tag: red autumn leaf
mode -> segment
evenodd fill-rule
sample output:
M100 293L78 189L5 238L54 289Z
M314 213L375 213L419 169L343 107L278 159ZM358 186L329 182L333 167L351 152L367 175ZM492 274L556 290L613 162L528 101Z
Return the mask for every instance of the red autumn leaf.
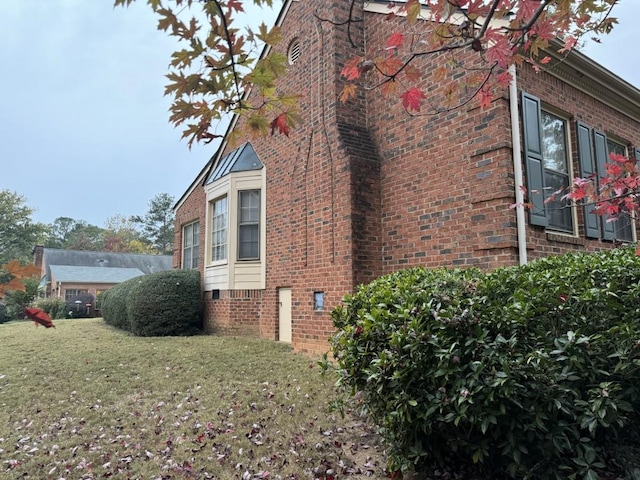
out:
M397 32L391 35L391 36L387 38L386 45L387 49L391 50L395 50L399 49L402 45L404 40L404 34Z
M386 76L390 77L395 76L403 65L403 61L395 56L389 56L385 58L378 61L377 66L381 73Z
M350 81L359 78L361 73L359 66L362 60L362 57L355 57L347 62L344 66L341 71L341 75Z
M400 95L402 102L404 108L408 110L420 111L421 101L426 98L424 93L416 87L412 87Z
M496 76L496 82L500 85L505 87L509 85L512 79L512 75L507 71L503 71Z
M273 135L276 130L280 133L288 136L290 132L290 128L287 124L287 117L286 113L282 113L273 120L270 125L271 127L271 135Z
M479 92L480 106L482 107L486 107L490 106L493 99L493 96L489 88L484 88Z
M244 12L243 5L242 7L242 2L238 0L229 0L228 4L228 8L231 10L235 10L237 12Z
M56 328L52 320L48 314L44 311L38 308L25 307L24 311L25 315L29 318L35 322L36 328L39 324L45 326L45 328Z
M488 61L492 63L494 62L501 68L506 69L509 65L510 61L513 56L513 52L507 38L503 36L500 38L486 50L486 57Z

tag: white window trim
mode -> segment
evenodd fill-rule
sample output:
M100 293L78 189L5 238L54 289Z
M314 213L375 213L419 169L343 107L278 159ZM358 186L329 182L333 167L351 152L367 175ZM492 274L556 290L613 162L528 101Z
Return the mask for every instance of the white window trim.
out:
M208 220L211 225L210 232L208 228L208 244L207 248L209 265L225 265L228 263L229 255L229 222L230 212L228 195L224 194L207 202L207 210ZM227 210L226 215L227 219L226 230L226 258L217 260L213 260L213 220L214 206L215 202L223 198L227 198Z
M206 257L205 261L204 286L205 291L217 289L223 290L232 289L266 289L266 181L265 168L258 170L231 173L211 184L205 186L205 191L207 206L205 245ZM260 220L259 259L243 260L238 260L238 210L239 194L240 190L260 190ZM227 261L212 262L212 201L227 195Z
M188 227L191 227L196 224L199 224L199 220L197 220L183 225L182 230L181 255L181 269L197 269L199 262L199 256L195 266L193 266L193 255L192 258L192 265L188 267L185 266L185 240L186 236L185 233ZM201 226L199 226L199 230L197 238L198 244L193 243L189 248L191 248L193 253L194 247L196 247L199 254L200 230Z
M574 170L575 166L573 161L572 140L578 134L573 129L572 123L568 115L561 111L541 101L540 109L541 113L545 112L554 116L562 120L565 126L565 136L566 158L569 180L569 186L573 185L574 177ZM575 202L571 201L567 206L570 208L572 221L572 232L557 229L552 226L548 226L544 230L555 235L563 235L569 237L578 237L579 235L577 211ZM548 192L549 195L554 192ZM545 168L543 164L543 169Z

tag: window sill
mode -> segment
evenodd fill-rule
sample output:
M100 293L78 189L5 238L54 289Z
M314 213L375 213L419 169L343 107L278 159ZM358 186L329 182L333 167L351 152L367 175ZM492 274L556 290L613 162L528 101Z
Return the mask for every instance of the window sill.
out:
M552 241L560 243L565 243L575 245L586 245L585 239L575 236L568 234L564 234L556 232L546 232L546 236L548 241Z

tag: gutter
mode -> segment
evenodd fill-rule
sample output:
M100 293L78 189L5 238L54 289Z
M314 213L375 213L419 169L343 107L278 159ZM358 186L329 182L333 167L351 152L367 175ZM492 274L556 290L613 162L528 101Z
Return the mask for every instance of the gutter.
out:
M516 69L515 65L511 65L508 70L511 76L511 80L509 86L509 94L511 121L512 151L515 187L517 236L519 265L523 265L527 264L526 222L524 208L524 204L522 159L521 138L519 124L519 115L517 89Z

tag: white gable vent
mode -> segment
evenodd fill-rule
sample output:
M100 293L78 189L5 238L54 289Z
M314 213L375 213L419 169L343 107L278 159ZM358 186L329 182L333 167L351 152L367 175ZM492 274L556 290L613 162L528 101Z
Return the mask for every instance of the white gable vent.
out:
M299 58L301 54L301 47L299 39L295 38L290 42L288 50L288 60L290 65L295 64Z

